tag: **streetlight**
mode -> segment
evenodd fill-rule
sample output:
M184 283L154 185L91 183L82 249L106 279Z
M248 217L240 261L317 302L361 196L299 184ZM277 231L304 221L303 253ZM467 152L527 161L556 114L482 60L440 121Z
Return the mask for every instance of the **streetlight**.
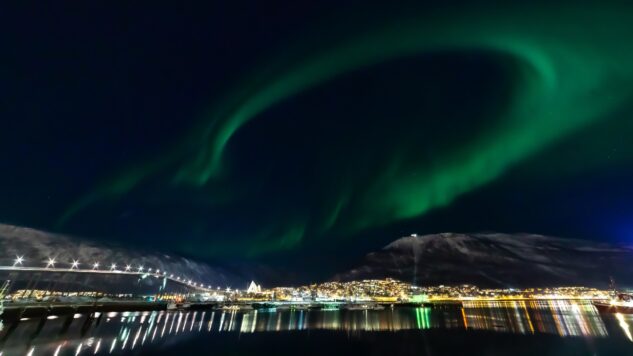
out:
M138 271L139 273L143 271L144 267L143 269L143 266L139 266L138 269Z
M46 268L53 267L53 269L56 262L54 258L49 258L47 263Z
M117 267L115 263L112 263L110 267L111 272L112 271L116 270L116 266Z
M96 261L93 265L93 270L97 270L100 264L97 262Z
M71 267L71 269L75 269L78 268L79 262L78 260L73 260Z
M16 260L15 258L13 266L14 266L14 267L19 264L20 265L22 265L24 260L24 257L22 256L16 256Z

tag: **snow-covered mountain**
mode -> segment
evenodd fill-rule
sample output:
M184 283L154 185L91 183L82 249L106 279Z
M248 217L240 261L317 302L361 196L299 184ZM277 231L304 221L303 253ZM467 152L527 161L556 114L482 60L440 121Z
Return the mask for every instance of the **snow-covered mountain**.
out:
M113 263L122 268L127 264L162 270L180 276L215 286L239 286L246 285L248 279L240 277L224 268L214 267L185 258L149 250L129 249L97 243L64 235L51 233L35 229L5 224L0 224L0 265L12 265L16 256L25 256L24 266L44 266L48 258L54 258L58 262L57 266L67 266L75 259L79 260L82 268L98 261L103 266L108 266Z
M477 233L473 234L443 233L423 236L409 236L398 239L379 251L368 254L361 265L349 271L335 276L334 280L352 280L391 277L421 285L452 284L461 284L465 283L493 287L520 287L562 285L583 285L601 287L607 286L610 275L621 285L633 285L633 248L588 241L527 234Z

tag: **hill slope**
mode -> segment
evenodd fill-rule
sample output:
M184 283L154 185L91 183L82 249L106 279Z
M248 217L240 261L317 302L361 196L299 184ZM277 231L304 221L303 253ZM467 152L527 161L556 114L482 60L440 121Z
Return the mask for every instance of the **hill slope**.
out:
M44 266L45 262L49 257L54 258L58 261L58 266L68 265L73 259L78 259L83 267L98 261L103 267L115 263L121 268L127 263L137 266L141 265L147 268L158 269L194 280L201 281L206 284L226 286L227 285L246 285L248 279L242 277L223 268L214 267L185 258L149 250L129 249L93 242L64 235L51 233L35 229L5 224L0 224L0 265L13 265L13 259L18 255L25 258L24 266Z
M625 247L587 241L526 234L479 233L473 234L443 233L423 236L409 236L398 239L379 251L368 254L361 265L349 271L335 276L334 280L346 280L390 277L422 285L447 284L459 284L466 283L492 287L517 287L563 285L582 285L603 287L608 284L609 276L613 276L621 285L633 285L633 249Z

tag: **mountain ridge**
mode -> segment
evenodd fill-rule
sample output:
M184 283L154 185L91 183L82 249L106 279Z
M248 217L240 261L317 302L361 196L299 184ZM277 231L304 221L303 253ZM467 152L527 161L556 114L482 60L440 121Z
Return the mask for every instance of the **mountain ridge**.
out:
M43 265L48 258L55 258L60 266L67 264L76 259L84 266L97 262L104 266L111 263L115 263L120 266L125 263L130 263L135 267L140 265L146 268L157 268L187 278L216 286L239 285L246 285L248 279L223 267L215 267L183 257L150 249L142 249L126 248L105 243L96 242L63 234L54 233L32 228L0 223L0 265L11 265L15 256L24 256L25 260L24 264L28 266Z
M386 245L380 250L372 252L366 255L361 265L348 271L334 275L333 280L343 280L381 278L390 277L420 285L443 284L473 284L490 287L534 287L556 285L583 285L605 287L608 283L609 277L613 277L621 283L628 285L633 284L633 248L626 246L524 233L515 234L493 233L440 233L419 236L413 235L400 238Z

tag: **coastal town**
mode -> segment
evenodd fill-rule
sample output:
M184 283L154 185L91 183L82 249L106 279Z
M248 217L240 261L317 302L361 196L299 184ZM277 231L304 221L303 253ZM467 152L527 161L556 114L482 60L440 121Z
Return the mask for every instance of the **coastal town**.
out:
M344 282L328 282L292 287L280 287L264 288L253 281L245 289L218 289L211 291L179 293L160 293L148 295L120 294L110 294L95 291L67 292L52 290L42 290L20 289L4 296L5 301L12 303L71 300L75 299L126 300L139 300L159 302L194 303L206 303L241 306L259 306L264 303L275 303L268 305L303 305L316 307L323 304L328 306L352 304L383 304L388 305L454 302L473 300L488 300L569 299L602 300L609 299L609 291L582 286L529 288L518 289L510 288L489 289L466 284L460 285L419 286L389 278Z

